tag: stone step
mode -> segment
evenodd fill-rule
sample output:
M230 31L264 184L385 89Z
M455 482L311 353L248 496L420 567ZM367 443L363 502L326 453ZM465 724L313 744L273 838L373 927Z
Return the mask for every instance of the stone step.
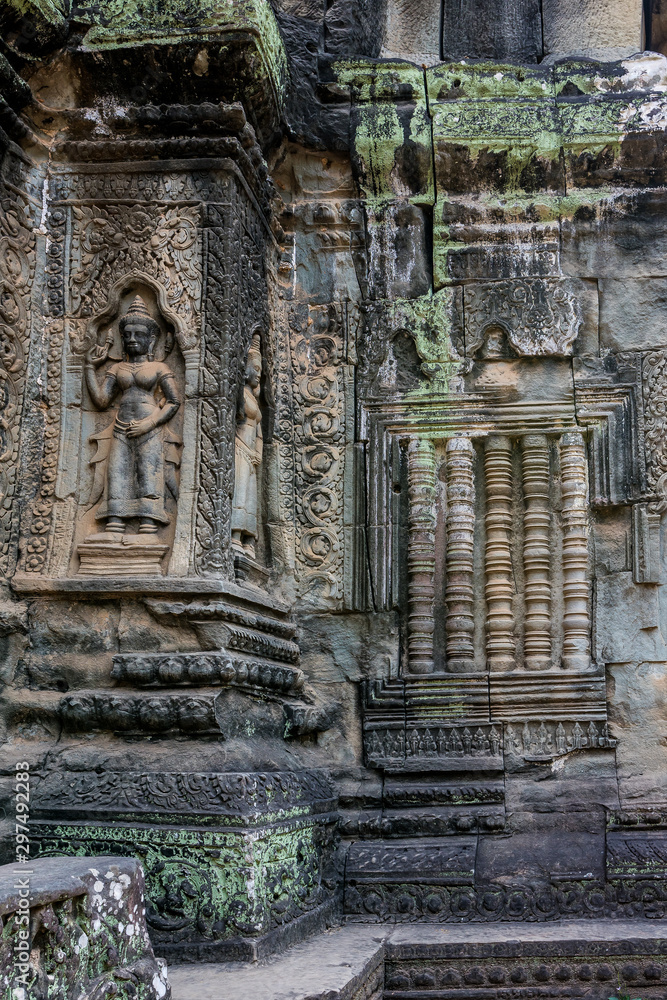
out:
M574 1000L609 1000L613 997L625 997L629 1000L664 1000L667 995L667 928L661 921L579 920L530 924L473 922L434 927L422 923L399 926L383 935L381 928L349 924L295 946L280 956L259 964L239 963L173 966L168 970L174 1000L397 1000Z
M321 1000L381 1000L385 933L382 928L351 926L335 929L296 945L281 955L260 963L185 964L170 966L168 972L173 1000Z

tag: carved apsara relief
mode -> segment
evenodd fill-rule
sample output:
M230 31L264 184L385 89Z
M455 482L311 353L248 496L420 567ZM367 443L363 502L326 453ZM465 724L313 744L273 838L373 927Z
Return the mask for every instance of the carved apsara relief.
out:
M242 396L237 421L235 440L235 485L231 521L232 543L238 550L255 560L259 529L259 503L258 472L262 459L263 448L262 425L262 413L259 400L261 387L262 365L260 334L255 333L249 349Z
M158 323L147 306L153 297L153 309L159 316L159 306L150 287L132 282L116 289L109 306L95 324L94 343L84 358L84 380L92 410L102 414L105 422L89 435L89 443L96 448L89 462L95 472L87 503L88 523L92 512L96 526L78 547L79 573L102 575L132 575L138 572L159 573L162 560L168 550L163 531L170 526L178 493L178 473L182 440L175 419L182 403L182 377L166 359L175 351L173 330ZM120 346L119 357L110 357Z
M126 546L130 535L156 536L165 555L173 543L183 427L196 434L196 393L200 370L198 343L201 285L201 207L148 202L136 204L77 203L82 196L76 174L56 174L51 180L51 194L72 197L71 202L52 202L46 217L46 284L50 318L45 325L49 348L43 391L46 400L42 471L38 496L32 505L26 532L24 570L58 576L81 572L79 547L107 526L115 529L116 541ZM138 345L124 345L118 321L129 306L130 285L149 308L148 322L158 319L159 333L149 338L142 356L128 357ZM149 429L120 428L124 411L143 392L146 412L137 417L156 424ZM158 366L155 384L138 386L146 371L129 373L137 364ZM106 173L84 176L88 196L106 185ZM149 196L153 186L137 183L135 197ZM188 463L188 494L196 473L192 456ZM137 572L157 572L154 558L150 565L136 565ZM109 314L109 304L114 295L118 298L116 315ZM190 557L189 552L179 555L182 573ZM138 483L151 467L150 483ZM122 573L123 560L114 564L114 573ZM140 510L139 494L150 499ZM120 431L126 454L121 462ZM151 361L151 346L158 352Z

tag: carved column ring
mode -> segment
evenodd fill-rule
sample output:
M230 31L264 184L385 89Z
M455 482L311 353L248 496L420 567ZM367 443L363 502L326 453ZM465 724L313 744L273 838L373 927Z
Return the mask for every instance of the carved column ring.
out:
M545 434L525 435L522 441L522 466L525 507L524 511L525 639L525 667L534 670L543 670L551 668L551 580L549 481L549 459L548 440Z
M447 518L446 587L445 596L447 611L445 622L447 669L453 672L469 672L474 670L474 601L473 582L474 508L474 488L473 471L474 449L471 441L468 437L449 438L446 448Z
M410 672L422 674L433 671L433 642L434 622L433 618L435 551L435 450L432 441L421 439L412 439L408 446L409 537L407 558L409 607L408 612L408 667Z
M515 664L514 618L512 605L513 593L513 576L511 547L512 517L512 444L509 438L503 435L490 435L485 442L484 464L486 481L486 506L485 591L487 606L486 632L487 638L487 661L490 671L503 671L512 669Z

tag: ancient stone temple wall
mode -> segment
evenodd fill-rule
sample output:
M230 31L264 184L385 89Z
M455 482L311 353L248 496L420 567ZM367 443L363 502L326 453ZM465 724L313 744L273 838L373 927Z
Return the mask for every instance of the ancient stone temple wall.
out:
M30 762L34 853L139 856L145 868L149 927L157 954L186 959L264 956L344 916L354 921L518 921L662 916L667 902L666 833L664 514L667 499L664 140L667 78L657 6L649 30L636 3L608 16L536 0L476 6L474 19L445 3L224 0L184 13L177 4L1 9L8 53L1 60L0 524L4 842L10 857L13 762Z

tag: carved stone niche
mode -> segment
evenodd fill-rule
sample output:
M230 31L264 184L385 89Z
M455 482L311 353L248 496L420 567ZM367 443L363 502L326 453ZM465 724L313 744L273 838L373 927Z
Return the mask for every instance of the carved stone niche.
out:
M185 364L181 345L187 345L182 320L168 305L164 288L151 277L135 272L118 280L111 289L104 309L92 318L86 334L85 353L76 359L82 380L79 426L70 425L64 448L66 456L78 464L68 576L120 577L157 576L166 573L176 534L185 402Z

